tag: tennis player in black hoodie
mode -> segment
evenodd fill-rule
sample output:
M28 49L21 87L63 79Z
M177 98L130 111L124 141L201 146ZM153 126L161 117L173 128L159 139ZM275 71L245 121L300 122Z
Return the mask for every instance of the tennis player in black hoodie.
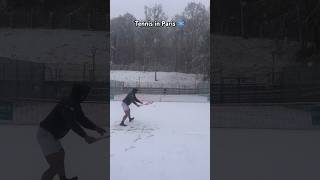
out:
M129 118L129 122L131 122L134 118L135 117L131 117L129 105L132 103L136 105L137 107L141 106L136 102L143 104L138 98L137 100L136 94L138 91L138 89L137 88L133 88L132 91L131 90L123 100L122 103L122 107L125 113L120 124L122 126L128 126L125 124L124 123L127 118Z
M77 180L77 177L70 178L66 178L65 168L64 163L65 157L65 153L60 141L71 129L80 136L89 144L95 142L96 138L90 136L84 131L82 127L92 130L96 131L102 136L106 131L102 128L96 125L85 116L82 110L80 103L85 100L89 93L90 89L89 85L81 84L77 84L73 86L71 95L58 103L51 112L40 124L37 134L37 139L40 145L42 151L49 165L49 167L43 174L41 178L43 180L52 180L57 174L60 178L60 180Z

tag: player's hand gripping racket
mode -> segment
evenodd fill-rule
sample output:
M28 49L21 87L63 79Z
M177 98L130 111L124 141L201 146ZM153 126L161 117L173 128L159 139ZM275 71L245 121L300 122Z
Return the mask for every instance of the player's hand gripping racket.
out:
M149 105L153 103L153 101L142 101L142 105Z

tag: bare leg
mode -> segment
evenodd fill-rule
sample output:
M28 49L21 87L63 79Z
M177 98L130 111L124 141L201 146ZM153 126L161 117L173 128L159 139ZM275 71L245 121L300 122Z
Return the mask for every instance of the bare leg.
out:
M65 166L65 153L62 149L62 151L59 162L60 166L59 167L61 168L58 168L59 172L58 170L58 174L60 178L60 180L64 180L66 179Z
M127 117L130 117L130 109L129 111L125 111L125 115L124 115L120 124L120 125L125 126L126 126L124 123Z
M121 123L124 123L127 117L128 117L127 114L127 112L123 117Z
M53 168L49 167L43 174L41 178L41 180L52 180L57 173L55 172Z
M130 109L128 112L128 115L129 119L133 119L131 117Z
M62 150L56 153L52 154L46 156L47 163L48 162L50 167L46 170L42 176L41 180L51 180L58 174L61 180L64 180L65 178L65 172L64 161L65 155L64 150Z

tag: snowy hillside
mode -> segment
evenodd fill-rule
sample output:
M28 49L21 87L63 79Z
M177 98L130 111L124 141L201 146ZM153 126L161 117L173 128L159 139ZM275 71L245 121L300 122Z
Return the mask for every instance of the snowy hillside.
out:
M275 64L274 64L276 72L280 70L284 67L288 66L288 64L293 65L295 57L295 53L299 47L298 42L292 41L279 41L278 44L275 40L265 39L261 39L253 38L245 39L241 37L236 37L216 35L214 38L213 48L215 53L213 53L214 62L214 66L215 76L220 76L222 72L223 76L234 77L248 77L252 77L261 78L257 76L268 76L271 72L272 68L273 58L272 54L275 50L279 49L279 55L275 59Z
M150 87L173 88L194 88L199 86L204 83L202 80L202 75L193 74L189 74L173 72L157 72L157 81L155 81L155 72L130 71L114 70L110 71L110 78L111 80L124 82L124 86L127 87Z
M92 49L96 49L96 64L107 64L108 57L106 44L107 40L106 32L102 31L92 31L70 30L66 30L58 29L60 30L38 29L0 29L0 57L6 57L15 59L47 63L70 63L81 64L85 62L92 62Z

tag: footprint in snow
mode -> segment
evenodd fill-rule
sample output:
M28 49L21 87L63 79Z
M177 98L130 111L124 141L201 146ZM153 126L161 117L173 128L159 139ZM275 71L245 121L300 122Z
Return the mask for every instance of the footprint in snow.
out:
M134 149L136 147L134 146L130 146L130 147L125 149L125 151L127 151L131 149Z

